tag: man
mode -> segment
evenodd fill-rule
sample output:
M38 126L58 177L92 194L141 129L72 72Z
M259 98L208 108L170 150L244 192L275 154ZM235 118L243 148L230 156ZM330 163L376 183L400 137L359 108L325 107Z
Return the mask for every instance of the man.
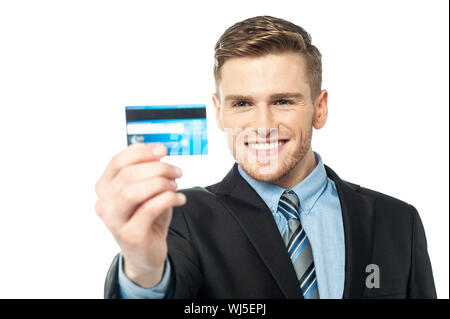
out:
M416 209L408 203L343 180L311 148L312 128L319 129L326 125L328 92L321 89L321 55L306 31L288 21L268 16L261 16L245 20L228 28L216 44L214 72L216 83L216 91L213 98L218 126L224 131L236 163L221 182L204 188L197 187L177 192L176 178L182 177L181 169L158 160L168 153L160 144L131 146L114 157L97 183L96 189L99 199L95 209L122 249L110 266L105 285L105 298L435 298L436 294L423 226Z

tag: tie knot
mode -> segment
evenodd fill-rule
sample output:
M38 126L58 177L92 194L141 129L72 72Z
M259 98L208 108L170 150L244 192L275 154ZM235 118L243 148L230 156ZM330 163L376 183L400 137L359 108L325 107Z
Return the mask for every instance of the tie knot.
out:
M299 219L299 200L296 194L291 190L286 190L281 196L278 209L285 217L288 221L293 218L298 219Z

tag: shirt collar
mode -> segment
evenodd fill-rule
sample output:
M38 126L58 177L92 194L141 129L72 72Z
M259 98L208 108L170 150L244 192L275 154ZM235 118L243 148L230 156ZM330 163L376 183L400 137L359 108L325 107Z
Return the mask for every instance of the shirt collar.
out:
M295 192L299 199L300 203L300 212L307 214L309 214L312 208L326 187L328 180L327 174L320 155L318 153L314 152L315 159L317 164L313 171L303 180L292 188L290 189ZM286 189L270 183L258 181L250 177L238 164L238 170L241 175L248 183L259 195L262 198L273 214L278 211L278 205L280 197Z

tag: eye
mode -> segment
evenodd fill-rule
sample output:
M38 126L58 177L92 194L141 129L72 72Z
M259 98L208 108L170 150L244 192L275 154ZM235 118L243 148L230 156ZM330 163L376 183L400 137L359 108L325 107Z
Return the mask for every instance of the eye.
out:
M288 100L279 100L275 101L275 104L284 105L288 105L292 104L292 101Z
M245 101L239 101L235 103L234 102L233 107L242 107L247 106L245 105L249 103Z

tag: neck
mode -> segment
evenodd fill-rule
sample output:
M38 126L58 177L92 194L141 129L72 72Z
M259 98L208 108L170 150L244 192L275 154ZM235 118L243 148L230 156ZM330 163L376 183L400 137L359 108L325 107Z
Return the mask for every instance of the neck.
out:
M310 148L303 158L290 170L288 174L273 182L272 183L285 189L289 189L300 183L302 181L314 170L317 164L314 154L311 147Z

